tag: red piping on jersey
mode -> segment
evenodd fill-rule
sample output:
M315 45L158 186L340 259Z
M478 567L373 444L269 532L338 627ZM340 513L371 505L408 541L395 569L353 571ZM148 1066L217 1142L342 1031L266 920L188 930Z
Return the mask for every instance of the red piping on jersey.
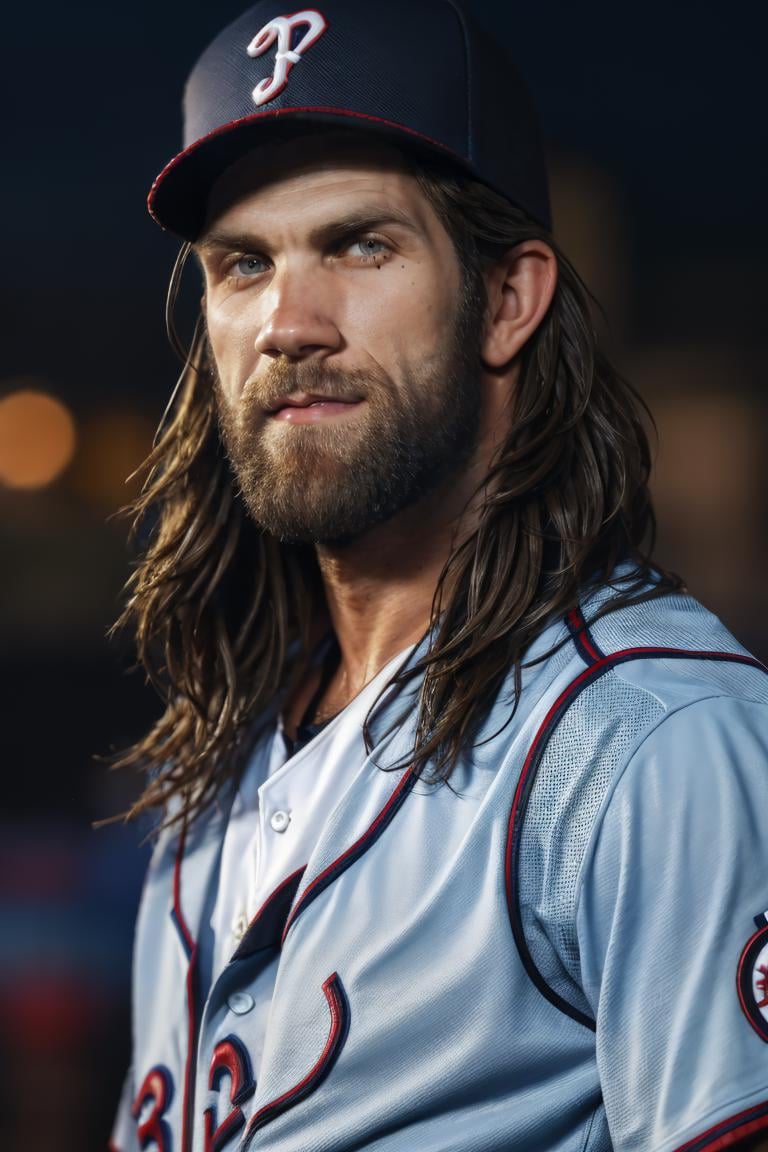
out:
M279 897L283 890L292 883L304 873L306 865L302 865L280 883L263 903L253 918L249 926L248 931L253 928L275 899Z
M316 1089L333 1065L343 1045L349 1025L349 1007L338 975L335 971L325 981L322 986L331 1016L331 1024L327 1040L322 1053L312 1068L299 1083L257 1111L252 1117L247 1127L241 1146L242 1152L246 1149L252 1136L272 1119L303 1099Z
M343 853L311 881L295 905L287 921L283 934L281 944L285 941L287 935L292 925L303 910L313 899L364 852L391 820L415 781L415 770L412 765L405 773L382 809L366 831Z
M279 918L281 912L286 921L297 890L306 869L306 864L297 869L282 881L277 886L270 895L263 903L251 921L235 954L235 958L249 954L253 949L249 944L249 939L259 924L263 920L272 912L274 920ZM268 942L279 946L284 926L279 931L274 933L275 939ZM260 942L257 947L262 947L264 942ZM280 908L282 901L284 910Z
M173 905L175 918L186 944L187 949L190 954L196 945L183 914L181 904L181 869L186 839L186 827L181 831L174 867L173 896Z
M580 608L576 606L567 616L567 623L571 632L576 645L586 658L585 662L589 664L597 662L605 656L596 645Z
M189 956L186 980L187 1012L188 1022L188 1046L184 1077L184 1087L182 1109L182 1125L181 1152L191 1152L191 1129L189 1113L191 1102L191 1084L193 1073L193 1060L196 1043L197 1023L196 1016L195 993L196 964L198 952L197 946L184 917L181 904L181 869L186 839L186 825L180 835L175 864L173 889L174 907L174 916L186 944Z
M626 649L604 656L596 661L567 686L549 710L537 733L526 757L514 797L510 821L510 828L516 815L521 793L524 786L531 763L541 741L545 734L553 717L570 694L576 692L583 681L593 678L597 673L609 669L611 665L633 659L674 657L681 657L693 660L718 660L740 663L768 672L765 666L756 658L734 653L714 651L696 651L674 648L635 647Z
M720 1152L724 1149L731 1149L745 1138L768 1128L768 1101L733 1116L708 1130L679 1148L674 1152Z

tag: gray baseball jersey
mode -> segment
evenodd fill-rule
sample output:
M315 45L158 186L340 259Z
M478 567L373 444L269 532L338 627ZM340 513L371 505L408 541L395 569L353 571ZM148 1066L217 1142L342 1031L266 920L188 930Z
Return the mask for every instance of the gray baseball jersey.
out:
M151 861L139 917L135 952L134 1057L112 1139L116 1149L180 1152L260 1148L280 1152L608 1152L714 1152L768 1126L768 842L768 676L714 617L688 596L673 596L612 612L583 628L614 591L607 587L540 637L525 669L518 707L511 709L511 679L451 779L451 787L428 787L403 762L414 736L416 685L384 701L373 725L377 744L339 798L305 866L284 879L259 911L221 975L209 982L209 927L227 811L227 799L185 831L162 833ZM273 733L266 728L253 754L263 754Z

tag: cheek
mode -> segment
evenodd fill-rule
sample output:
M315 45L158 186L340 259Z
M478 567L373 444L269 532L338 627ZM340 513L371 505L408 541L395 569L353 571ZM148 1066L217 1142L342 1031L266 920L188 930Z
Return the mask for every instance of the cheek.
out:
M374 291L349 300L347 310L350 339L355 335L374 357L379 350L406 362L430 356L442 346L446 331L453 322L458 294L458 283L454 286L450 269L441 278L439 273L428 275L419 266L405 265L395 259L392 267L386 266L380 272L372 273Z
M233 307L230 300L224 304L208 308L206 322L210 345L214 356L223 394L228 401L238 397L249 375L253 373L256 356L254 345L253 316L246 317L245 310Z

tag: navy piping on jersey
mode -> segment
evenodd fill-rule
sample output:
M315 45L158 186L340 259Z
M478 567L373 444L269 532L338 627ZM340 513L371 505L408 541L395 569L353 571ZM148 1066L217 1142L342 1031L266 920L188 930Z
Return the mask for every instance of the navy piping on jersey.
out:
M678 1148L674 1152L719 1152L723 1149L732 1148L743 1139L758 1133L768 1128L768 1101L734 1115Z
M381 810L365 832L344 852L310 882L291 911L283 933L281 944L285 942L287 935L296 919L312 901L340 875L372 846L392 820L416 782L417 774L415 767L411 765L404 773L395 789ZM397 696L399 689L397 682L390 684L389 692L380 703L385 705ZM399 671L409 662L405 661Z
M287 921L282 940L284 942L294 922L310 903L375 843L400 808L416 781L416 771L412 765L404 774L382 809L368 828L347 850L311 881L294 907Z
M300 1082L274 1100L260 1108L252 1117L246 1129L239 1151L244 1152L248 1148L255 1133L275 1118L300 1102L316 1090L332 1068L347 1038L350 1018L349 1003L338 975L335 971L324 982L322 986L331 1017L331 1025L324 1049L316 1063Z
M305 864L295 871L282 881L264 902L252 920L240 944L232 957L233 961L239 960L262 948L269 946L279 948L286 921L306 868Z
M580 608L576 607L566 616L566 624L570 632L575 646L584 663L589 666L604 658L604 654L598 646L590 632L586 621Z
M657 647L636 647L598 656L599 649L592 639L580 613L579 618L565 620L570 630L576 628L582 637L584 650L578 648L579 654L587 663L586 669L565 688L549 710L530 747L519 778L509 818L505 860L505 876L508 910L512 931L521 960L531 980L546 999L562 1012L591 1030L597 1031L594 1019L566 1000L549 985L536 966L527 945L520 910L518 875L521 832L534 782L551 737L570 706L584 690L602 676L620 664L641 659L684 659L738 663L767 672L765 666L755 658L735 653L702 651Z

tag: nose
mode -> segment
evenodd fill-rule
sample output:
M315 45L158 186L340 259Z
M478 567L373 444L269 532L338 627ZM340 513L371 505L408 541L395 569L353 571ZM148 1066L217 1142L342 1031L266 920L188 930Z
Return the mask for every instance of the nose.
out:
M321 294L321 275L284 270L273 278L266 301L267 313L255 340L255 349L261 354L274 358L282 356L297 360L328 355L338 350L342 343L341 333L331 317L327 294Z

